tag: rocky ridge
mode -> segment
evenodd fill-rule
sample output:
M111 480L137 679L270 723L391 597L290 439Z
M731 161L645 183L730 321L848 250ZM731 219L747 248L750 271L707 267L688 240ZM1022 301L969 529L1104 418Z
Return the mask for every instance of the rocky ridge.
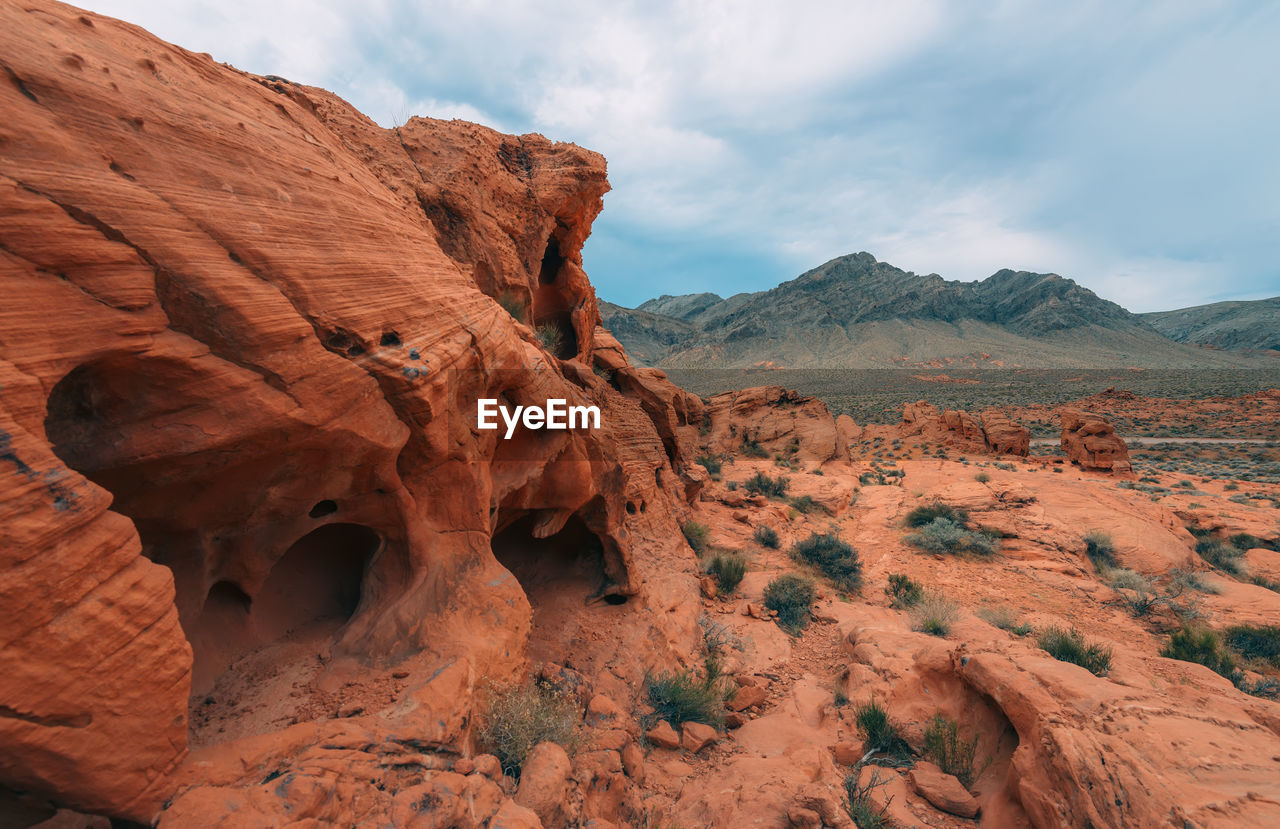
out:
M956 282L902 271L864 252L836 258L768 291L735 295L726 299L707 293L652 299L633 309L603 303L603 321L639 358L653 365L688 368L875 368L950 365L980 368L1126 366L1222 366L1253 365L1244 357L1211 353L1175 344L1141 318L1062 276L1004 269L978 282Z

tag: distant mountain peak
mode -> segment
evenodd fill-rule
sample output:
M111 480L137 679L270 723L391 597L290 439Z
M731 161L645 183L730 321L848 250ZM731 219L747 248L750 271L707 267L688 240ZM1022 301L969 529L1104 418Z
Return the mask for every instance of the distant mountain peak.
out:
M775 366L840 368L924 364L951 359L973 361L976 353L995 366L1084 367L1099 365L1172 365L1233 364L1234 358L1176 345L1142 318L1064 276L1005 268L974 282L949 281L936 274L919 275L902 270L863 251L839 256L767 291L723 297L713 293L658 297L630 310L611 306L605 310L605 322L630 350L652 363L669 366Z

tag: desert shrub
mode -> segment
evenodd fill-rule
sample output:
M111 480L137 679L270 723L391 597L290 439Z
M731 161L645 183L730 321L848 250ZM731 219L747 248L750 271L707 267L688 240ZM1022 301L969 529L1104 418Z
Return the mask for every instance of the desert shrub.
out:
M1210 538L1203 538L1195 544L1195 552L1208 563L1217 568L1233 574L1239 574L1243 569L1239 560L1242 554L1239 549L1218 539Z
M1200 573L1190 569L1174 568L1169 573L1171 583L1182 587L1187 590L1192 590L1205 593L1218 594L1220 589L1206 580Z
M772 528L766 525L761 525L756 527L753 536L754 540L763 547L771 549L777 549L780 545L780 540L777 532Z
M558 355L565 339L563 333L558 326L550 324L538 325L535 332L538 339L547 351L554 355Z
M1123 568L1115 568L1106 572L1108 585L1117 590L1123 589L1144 592L1151 592L1152 584L1142 575L1132 570Z
M1246 659L1253 660L1263 660L1280 669L1280 626L1235 625L1227 628L1224 632L1224 638L1226 645Z
M745 647L740 637L728 626L704 614L699 617L698 622L702 634L703 642L708 658L717 660L729 647L741 652Z
M721 593L728 594L734 592L743 579L747 569L747 562L742 557L735 555L718 555L713 558L708 571L715 579Z
M939 501L935 501L931 504L916 507L907 514L905 522L908 527L915 528L924 527L939 518L943 518L957 525L964 526L968 520L968 515L966 511L958 509Z
M780 627L794 634L799 632L807 626L811 617L811 608L817 594L813 582L809 579L791 574L785 574L770 581L762 594L765 607L778 613L777 620Z
M999 606L989 608L983 608L977 611L978 616L998 628L1010 632L1018 636L1025 636L1032 632L1032 625L1022 622L1016 612L1007 606Z
M873 698L866 703L859 705L855 711L855 722L859 731L863 735L867 750L877 753L901 756L909 756L910 748L899 732L898 728L891 718L887 709Z
M722 464L721 460L713 456L707 455L703 455L696 459L698 463L705 467L710 475L717 475L721 473L722 468Z
M1058 660L1072 663L1081 666L1098 676L1106 676L1110 667L1112 655L1111 650L1100 644L1088 641L1077 629L1066 630L1060 627L1052 626L1042 631L1037 640L1039 647Z
M513 318L520 322L525 322L525 309L524 304L518 295L510 291L505 291L498 295L496 300L501 307Z
M785 496L789 481L786 477L780 476L773 478L761 472L757 473L745 481L744 485L750 494L763 494L769 497L781 498Z
M998 542L987 534L969 530L944 517L940 517L921 527L919 531L906 536L905 541L909 544L927 552L938 554L968 554L980 556L990 556L997 550Z
M1254 574L1249 577L1249 582L1255 585L1260 586L1278 593L1280 593L1280 582L1258 574Z
M761 446L757 440L749 438L744 435L741 446L741 450L744 455L751 458L764 458L768 457L768 451Z
M652 722L665 719L677 728L685 722L696 722L718 727L723 724L725 695L721 677L713 661L708 661L706 671L700 676L692 669L646 676L644 684L646 695L653 712L649 718Z
M801 513L806 514L822 510L824 508L809 495L792 497L789 501L790 505Z
M941 592L927 591L919 603L912 608L911 615L913 629L922 632L941 637L947 636L952 626L959 616L960 608L958 604L950 600Z
M518 776L523 763L534 746L545 741L558 743L571 753L581 745L580 706L571 695L533 683L492 690L489 694L486 709L481 716L477 738L481 746L498 757L505 773Z
M792 547L791 555L796 560L816 567L840 589L850 592L860 591L862 584L862 565L857 551L848 544L833 534L815 534Z
M856 829L887 829L895 824L887 814L892 799L891 795L879 809L874 805L871 796L874 791L889 784L890 780L880 778L878 769L873 771L866 785L860 783L862 766L858 765L845 777L845 809Z
M1184 627L1171 635L1169 642L1160 650L1160 656L1202 664L1217 673L1236 681L1239 677L1239 672L1234 659L1223 646L1218 634L1213 629Z
M1085 534L1084 538L1086 554L1096 569L1100 571L1106 568L1115 567L1117 563L1114 554L1114 545L1110 536L1105 532L1094 530Z
M974 768L978 742L977 734L970 740L965 740L960 736L958 723L937 712L930 721L924 732L923 755L946 773L953 775L967 788L971 787L975 779Z
M923 588L904 574L895 573L888 576L888 585L885 589L885 593L891 598L891 606L900 609L909 608L918 604L924 597Z
M1236 533L1228 538L1228 542L1242 552L1257 548L1266 548L1266 543L1257 537L1247 533Z
M682 526L682 531L689 545L697 555L701 556L706 553L709 548L709 528L705 525L689 519Z
M990 475L985 472L978 472L974 477L975 481L982 483L986 483L990 481Z

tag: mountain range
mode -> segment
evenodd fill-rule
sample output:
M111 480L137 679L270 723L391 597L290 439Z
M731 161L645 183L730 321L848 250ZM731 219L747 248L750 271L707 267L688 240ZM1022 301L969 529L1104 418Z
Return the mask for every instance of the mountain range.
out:
M882 368L886 367L1055 368L1130 366L1155 367L1277 367L1274 357L1280 355L1280 299L1214 305L1157 314L1137 315L1062 276L1004 269L981 281L961 282L903 271L864 252L838 257L772 289L723 298L712 293L657 297L632 310L601 301L602 320L635 358L650 365L687 368Z

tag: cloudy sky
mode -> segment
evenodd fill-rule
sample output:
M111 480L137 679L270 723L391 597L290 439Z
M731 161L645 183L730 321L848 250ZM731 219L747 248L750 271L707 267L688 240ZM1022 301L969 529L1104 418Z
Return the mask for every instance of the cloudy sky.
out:
M1179 0L1165 2L862 0L823 3L701 0L634 2L455 0L85 0L81 5L143 25L163 38L246 69L332 89L387 127L414 115L475 120L512 133L538 132L600 151L608 158L612 188L583 258L601 297L630 306L658 294L763 290L838 255L864 250L905 269L963 280L980 279L1003 267L1061 273L1136 311L1280 294L1280 3Z

